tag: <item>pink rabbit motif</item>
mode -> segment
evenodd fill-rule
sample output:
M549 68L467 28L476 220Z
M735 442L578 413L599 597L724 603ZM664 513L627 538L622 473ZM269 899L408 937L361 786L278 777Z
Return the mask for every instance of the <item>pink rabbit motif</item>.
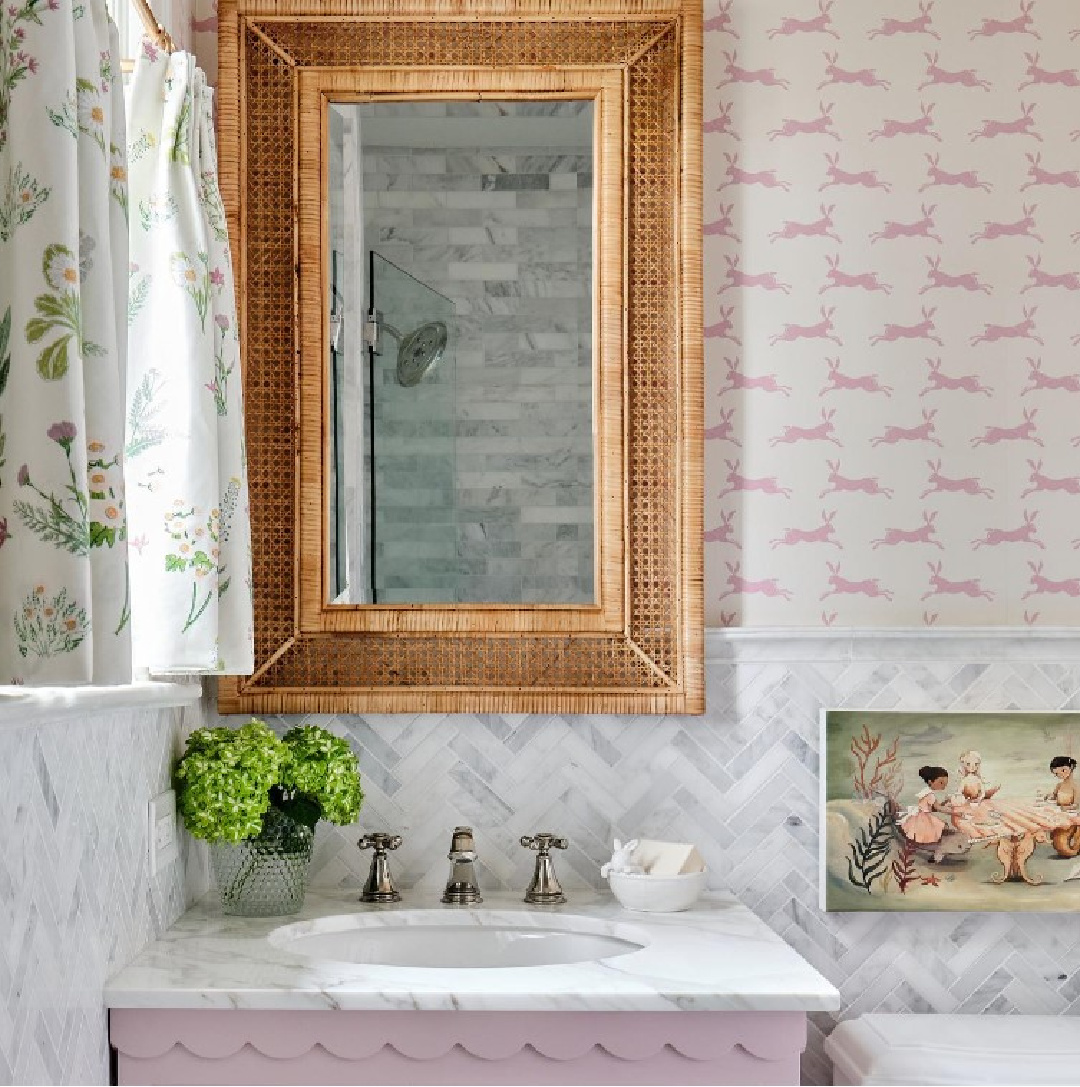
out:
M969 39L973 40L980 37L991 37L1003 34L1027 34L1040 40L1040 36L1033 26L1033 16L1034 0L1020 0L1020 14L1012 20L1005 21L991 18L984 18L979 28L974 29L969 32Z
M1070 170L1055 172L1044 169L1041 164L1042 158L1041 152L1033 154L1027 152L1025 156L1029 163L1028 175L1029 179L1020 187L1020 191L1024 191L1032 187L1041 186L1060 186L1070 188L1080 188L1080 171Z
M724 237L739 243L741 239L734 229L733 216L734 204L719 204L719 210L722 217L705 225L703 232L705 236L713 236Z
M941 143L941 136L933 129L933 119L932 115L935 108L934 104L920 103L921 116L913 120L884 119L881 129L872 130L869 134L870 141L873 142L880 138L893 139L899 136L912 135L920 135L927 136Z
M832 103L819 102L819 116L806 120L786 118L782 121L781 127L769 131L768 136L770 141L780 138L791 138L802 135L826 135L838 141L842 138L835 130L833 126L832 112L834 107Z
M821 613L821 621L823 626L827 628L833 626L838 616L837 611L828 612L823 609Z
M727 628L733 627L738 625L738 611L733 611L729 612L722 610L720 612L720 626Z
M1036 611L1034 612L1029 612L1026 608L1023 614L1024 623L1029 626L1037 625L1040 613Z
M937 307L922 307L922 321L907 325L887 323L882 332L871 337L869 342L873 346L883 342L897 342L901 340L920 339L929 340L943 347L943 342L937 333L933 318Z
M819 187L819 192L834 186L859 187L870 189L880 189L886 192L891 192L892 188L891 184L880 179L876 170L867 170L856 172L847 171L839 166L839 152L825 152L825 158L827 163L826 174L826 179Z
M737 142L742 140L733 127L733 120L731 116L732 103L720 103L718 107L719 112L717 116L704 122L702 131L707 134L717 134L729 136Z
M1029 372L1025 386L1021 392L1021 396L1025 396L1034 391L1048 390L1057 392L1080 393L1080 374L1049 375L1043 370L1041 358L1028 357L1026 361L1029 366Z
M968 579L961 581L952 580L944 577L941 573L943 564L939 561L927 563L931 572L930 581L930 589L919 598L924 601L933 597L941 595L955 595L985 599L991 602L994 598L994 593L982 587L981 578Z
M718 33L726 33L737 39L739 35L733 24L731 9L734 0L719 0L717 14L704 21L703 28L706 32Z
M1043 142L1042 138L1034 128L1035 121L1034 117L1035 103L1021 103L1021 117L1006 121L994 119L984 119L980 128L971 131L969 135L971 143L981 139L994 139L1002 135L1025 135L1030 136L1039 142Z
M819 499L831 494L840 493L855 493L869 495L881 495L888 499L892 498L894 493L892 489L881 485L878 477L870 477L856 478L844 476L840 470L840 461L827 460L826 463L829 470L828 485L820 494Z
M843 545L835 536L836 529L834 523L836 511L822 510L820 523L811 529L793 528L788 528L784 531L783 535L772 540L770 546L774 551L777 547L813 543L822 543L834 546L838 549L843 549Z
M839 35L833 27L831 17L831 10L834 5L834 0L818 0L818 16L808 19L792 17L784 18L779 26L769 30L768 35L770 40L778 36L789 36L797 34L823 33L839 40Z
M828 382L819 393L819 397L823 397L831 392L840 391L859 391L871 393L882 393L887 397L891 397L892 387L882 384L877 374L853 375L843 374L840 369L841 363L840 358L826 358L829 373Z
M715 528L705 531L704 538L706 543L714 543L729 544L741 550L742 545L740 541L734 537L734 522L735 511L720 511L721 524Z
M825 71L826 77L818 86L819 91L828 86L841 85L853 85L868 88L878 88L889 89L891 85L889 81L881 78L875 70L866 68L854 70L838 67L838 52L825 52L824 56L827 64Z
M946 375L942 370L942 362L940 358L927 358L929 370L927 384L918 395L922 397L937 391L958 391L970 394L979 394L989 396L993 394L992 388L983 384L976 373L956 376Z
M734 422L735 408L725 409L722 406L719 410L720 423L705 429L704 436L706 440L715 440L728 441L738 447L742 445L741 440L735 435Z
M971 239L973 244L980 241L994 240L1006 237L1029 237L1043 244L1043 237L1035 231L1035 213L1039 205L1025 205L1023 207L1023 218L1012 222L993 221L985 220L982 229L972 234Z
M881 231L871 233L869 239L871 244L884 240L888 241L904 238L922 237L935 241L939 244L943 244L942 238L937 234L933 215L938 205L923 205L921 207L921 218L910 222L889 220L885 224Z
M735 334L733 321L734 307L720 306L720 320L706 327L704 331L707 338L717 338L729 340L738 346L742 345L741 339Z
M962 493L975 496L993 497L993 490L984 486L977 477L949 477L941 474L942 461L939 459L927 461L930 471L929 482L930 486L919 496L921 500L925 500L929 495L938 493L953 494Z
M1012 325L985 324L982 332L972 336L969 342L973 346L983 343L992 343L1010 339L1029 339L1043 346L1044 342L1039 336L1034 325L1034 315L1037 311L1037 306L1029 307L1023 306L1024 319Z
M718 187L718 191L733 185L759 186L763 188L778 188L785 192L790 191L790 184L778 178L774 169L753 172L742 169L738 163L738 154L724 152L724 158L727 163L725 180Z
M1070 272L1052 274L1042 270L1041 265L1042 258L1041 254L1034 256L1025 256L1029 266L1029 282L1019 290L1021 294L1026 293L1030 290L1045 287L1057 287L1072 291L1080 290L1080 273Z
M1080 597L1080 578L1052 579L1042 575L1043 563L1029 561L1027 565L1032 572L1029 583L1032 587L1021 596L1021 600L1026 600L1034 596L1045 595L1063 595L1073 598Z
M871 439L871 446L876 447L880 445L896 445L903 442L925 441L942 448L942 442L936 437L934 421L937 413L937 409L923 409L922 414L923 422L915 426L905 427L894 425L887 425L883 433Z
M939 167L939 155L935 153L924 155L928 162L928 180L918 190L922 192L933 187L960 187L970 189L978 189L985 192L991 192L991 185L979 178L977 171L971 170L956 172L950 172Z
M723 498L730 494L738 492L757 492L790 498L792 493L790 489L779 485L775 476L752 478L742 475L740 469L741 461L724 460L728 470L725 479L728 486L718 494L716 498Z
M826 274L827 281L819 290L819 295L823 294L832 289L859 289L871 292L882 292L889 296L892 288L887 284L881 283L876 272L859 273L855 274L844 272L839 267L839 254L825 257L830 269Z
M773 436L769 441L769 446L774 447L780 444L792 444L815 441L826 441L839 447L843 444L835 437L835 425L833 421L835 414L835 409L821 409L821 422L814 427L805 427L787 424L780 435Z
M842 240L835 232L835 225L832 218L832 214L836 206L820 204L819 209L821 214L817 220L805 221L784 220L779 230L771 232L768 236L770 243L779 240L790 240L803 237L825 237L838 243Z
M924 610L922 615L924 626L931 627L935 625L939 617L939 613L932 613L927 610Z
M783 330L770 338L770 345L774 346L780 342L795 342L806 339L827 339L839 346L843 346L842 342L835 334L832 323L832 316L835 311L835 307L821 307L820 312L823 320L815 324L811 325L784 324Z
M1021 498L1025 498L1032 494L1041 493L1063 493L1073 495L1080 495L1080 476L1064 477L1053 477L1045 475L1042 470L1044 461L1028 459L1027 463L1031 469L1029 480L1029 485L1021 494Z
M1024 510L1023 515L1023 523L1017 527L1011 529L987 528L983 536L973 540L971 546L975 551L983 547L998 547L1008 543L1025 543L1032 544L1041 550L1045 550L1045 545L1037 536L1037 512Z
M910 34L925 34L937 40L941 39L932 26L932 18L933 0L920 0L919 7L920 15L909 20L902 20L895 18L884 18L880 26L869 31L868 36L871 40L880 36L888 37Z
M1036 52L1033 54L1025 52L1024 56L1028 63L1024 80L1018 85L1018 90L1022 91L1028 87L1037 85L1054 86L1054 85L1072 88L1080 87L1080 74L1076 69L1050 70L1041 67L1039 63L1040 54Z
M901 544L928 544L944 551L944 547L936 537L935 523L937 515L937 511L922 511L922 524L915 529L886 528L884 536L871 541L871 546L875 550L882 546L897 546Z
M776 578L751 581L744 579L740 573L741 564L737 562L733 563L725 562L728 573L726 584L730 587L720 595L719 599L737 595L761 595L767 597L779 597L785 600L792 600L792 593L782 586Z
M919 292L920 296L933 289L948 289L957 288L972 292L976 291L991 295L991 289L979 280L977 273L973 271L959 274L952 274L941 271L940 266L940 258L927 256L926 260L929 266L928 275L928 282L921 287Z
M1030 441L1041 447L1045 445L1036 433L1035 417L1038 413L1037 407L1023 410L1023 422L1012 427L986 426L983 434L972 439L971 443L972 449L984 445L995 445L1007 441Z
M754 274L745 273L740 268L740 258L736 256L725 256L727 282L720 286L717 293L721 294L728 290L736 289L759 288L769 291L779 291L786 295L790 293L791 285L778 280L777 273L773 272Z
M882 587L878 578L872 578L855 581L845 578L840 572L840 563L827 562L826 566L829 571L828 582L830 587L819 597L819 601L838 595L859 595L871 598L883 598L889 601L893 599L893 591Z
M741 371L739 360L725 356L724 362L727 368L727 384L720 389L718 395L721 396L732 391L756 389L771 393L779 393L786 397L791 394L791 387L780 383L777 374L773 373L756 376L747 376Z
M725 73L726 78L717 85L717 90L733 84L757 84L762 86L779 87L786 90L790 85L788 81L777 76L774 68L748 69L740 66L737 61L737 51L722 52L726 62Z
M953 85L968 88L980 88L986 91L991 90L991 83L979 77L973 69L955 70L942 69L938 64L939 52L923 53L928 63L926 71L926 79L916 88L919 92L931 86L942 86Z

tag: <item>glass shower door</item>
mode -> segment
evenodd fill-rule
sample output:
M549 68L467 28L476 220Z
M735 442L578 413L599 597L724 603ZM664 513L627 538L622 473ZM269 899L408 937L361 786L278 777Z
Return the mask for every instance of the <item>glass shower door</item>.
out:
M377 343L369 352L369 465L373 604L454 602L461 560L457 552L455 424L456 373L454 303L372 250L369 264L370 308L378 323Z

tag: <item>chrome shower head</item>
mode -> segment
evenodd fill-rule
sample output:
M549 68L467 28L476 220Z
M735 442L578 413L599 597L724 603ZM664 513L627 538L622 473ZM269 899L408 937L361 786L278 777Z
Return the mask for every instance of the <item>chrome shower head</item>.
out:
M447 328L444 322L436 320L425 323L401 338L398 351L396 370L397 382L404 387L414 387L435 367L442 357L446 347L448 338Z

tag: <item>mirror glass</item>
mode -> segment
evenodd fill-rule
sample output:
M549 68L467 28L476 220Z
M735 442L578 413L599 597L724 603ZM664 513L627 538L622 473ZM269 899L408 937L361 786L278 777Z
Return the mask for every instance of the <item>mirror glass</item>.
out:
M593 101L552 97L541 101L421 101L333 102L328 107L327 381L326 566L329 602L340 604L479 603L588 605L595 601L593 366Z

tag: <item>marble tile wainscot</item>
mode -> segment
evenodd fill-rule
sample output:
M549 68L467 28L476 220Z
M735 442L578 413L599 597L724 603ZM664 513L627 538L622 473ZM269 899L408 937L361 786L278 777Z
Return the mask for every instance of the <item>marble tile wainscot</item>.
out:
M108 1083L109 1059L103 989L106 978L169 927L205 888L205 882L186 887L185 870L196 874L196 864L171 864L152 878L147 871L147 801L169 787L172 765L186 730L199 721L198 683L188 687L172 684L138 684L122 688L37 689L0 686L0 962L0 1083Z
M445 880L447 831L459 822L476 826L482 889L525 889L532 860L518 844L519 835L549 828L571 837L571 849L558 857L559 878L569 893L599 886L598 864L610 854L610 839L638 834L695 841L706 855L714 886L732 891L841 990L844 1018L869 1011L1080 1014L1080 928L1071 916L943 915L824 915L817 909L818 715L820 708L1080 710L1080 631L1046 629L816 630L712 629L707 634L707 714L701 718L398 715L271 719L280 729L310 718L348 736L361 753L366 799L363 828L401 832L406 840L393 859L395 875L417 906L436 902ZM327 886L361 886L368 862L355 849L355 833L319 825L313 882ZM828 1083L832 1072L820 1046L837 1019L832 1013L813 1013L803 1075L808 1084Z

